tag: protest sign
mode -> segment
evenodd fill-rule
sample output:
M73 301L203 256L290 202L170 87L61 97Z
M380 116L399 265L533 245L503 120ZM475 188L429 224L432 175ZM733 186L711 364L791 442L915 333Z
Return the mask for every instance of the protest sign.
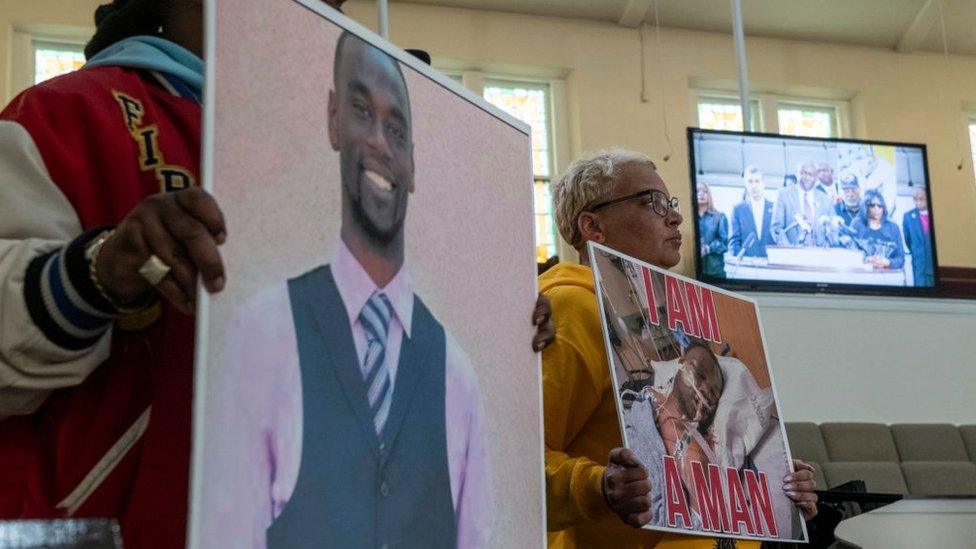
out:
M623 441L648 470L651 484L652 518L645 528L711 536L784 541L807 540L804 521L782 488L782 479L793 469L765 348L757 307L753 300L674 274L592 242L588 243Z

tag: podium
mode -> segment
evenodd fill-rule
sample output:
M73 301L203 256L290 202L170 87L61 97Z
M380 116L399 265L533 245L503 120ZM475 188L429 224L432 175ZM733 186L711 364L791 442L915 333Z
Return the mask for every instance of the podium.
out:
M861 251L844 248L814 247L766 246L768 265L773 267L790 268L809 268L833 270L864 271L872 271L872 265L864 263L865 254Z
M904 286L908 283L904 269L876 269L872 265L864 263L864 252L842 248L767 246L766 250L768 257L743 257L738 260L731 253L725 256L725 270L727 278L734 279L856 284L869 285Z

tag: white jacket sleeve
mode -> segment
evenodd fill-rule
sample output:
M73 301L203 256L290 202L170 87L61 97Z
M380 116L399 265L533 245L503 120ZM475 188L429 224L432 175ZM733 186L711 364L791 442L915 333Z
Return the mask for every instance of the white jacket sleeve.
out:
M78 286L91 281L78 278L86 268L83 256L84 245L92 235L84 235L77 215L68 200L51 178L36 145L27 131L14 121L0 121L0 417L33 412L52 390L78 384L108 356L114 310L85 296L91 289Z

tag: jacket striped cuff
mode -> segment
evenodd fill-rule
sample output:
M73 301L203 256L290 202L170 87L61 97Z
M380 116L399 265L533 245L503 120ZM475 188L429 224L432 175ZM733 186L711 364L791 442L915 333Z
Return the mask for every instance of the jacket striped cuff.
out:
M114 321L117 311L98 291L90 279L88 263L84 256L84 250L87 244L106 229L98 228L83 233L65 247L35 258L28 266L24 282L24 298L31 319L50 341L63 348L70 350L80 350L94 345Z

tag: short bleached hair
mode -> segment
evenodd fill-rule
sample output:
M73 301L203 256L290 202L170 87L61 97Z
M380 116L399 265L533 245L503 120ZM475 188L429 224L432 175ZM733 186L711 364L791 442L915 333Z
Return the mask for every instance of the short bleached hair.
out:
M615 148L583 156L575 160L553 186L552 193L557 226L561 236L572 246L578 247L582 237L576 220L586 208L609 199L616 184L616 178L622 166L632 163L648 163L656 170L654 163L647 155L633 151Z

